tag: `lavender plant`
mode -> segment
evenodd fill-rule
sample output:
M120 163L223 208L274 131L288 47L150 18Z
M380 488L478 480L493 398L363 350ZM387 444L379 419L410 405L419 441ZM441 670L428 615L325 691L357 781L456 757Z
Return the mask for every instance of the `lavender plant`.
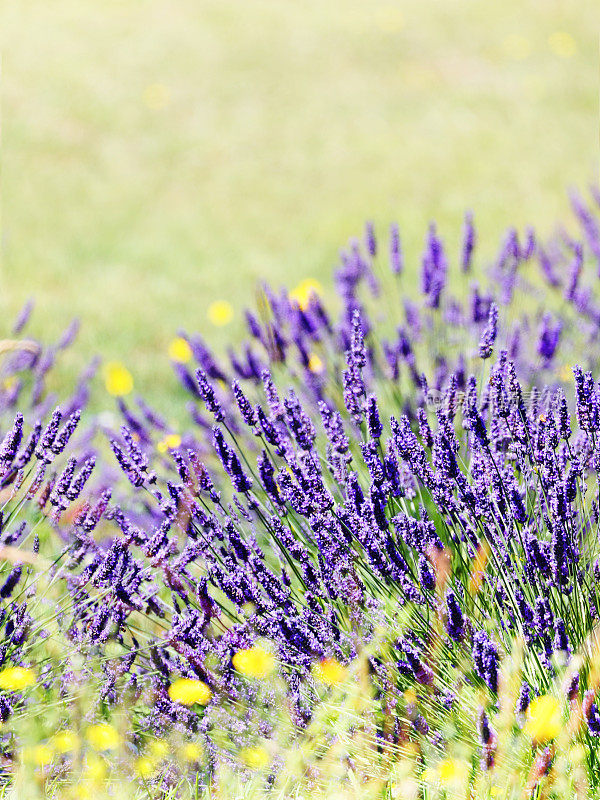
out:
M168 426L142 403L138 413L120 403L126 425L111 445L140 502L111 504L105 495L76 520L73 556L82 566L75 590L74 640L98 643L114 638L126 645L123 662L128 682L153 686L153 711L146 722L156 730L171 723L205 731L210 715L193 713L169 699L168 688L175 674L205 683L216 705L241 691L231 654L263 637L273 642L298 726L311 720L311 671L315 662L331 659L345 665L401 607L409 620L408 631L388 645L396 666L393 679L373 663L374 675L392 707L410 686L431 686L439 706L452 712L457 683L466 680L496 698L500 660L516 638L525 640L522 712L530 699L547 691L557 671L586 642L597 621L599 388L596 383L598 314L585 252L595 258L598 230L592 211L577 197L573 203L586 239L580 242L565 233L543 245L531 230L522 238L510 230L489 270L486 290L473 282L466 305L460 283L473 276L476 237L471 216L466 218L459 272L451 276L448 254L434 226L428 232L421 267L421 295L396 300L386 283L402 281L404 262L398 228L392 227L389 245L390 278L381 278L382 259L372 226L342 255L336 278L341 310L336 324L315 292L300 302L265 287L258 313L246 313L252 341L222 366L198 336L184 336L198 368L176 361L175 370L192 397L190 408L196 427L167 448L153 449L157 438L167 443ZM415 715L407 731L400 713L395 729L382 734L392 742L408 736L436 736L425 715ZM585 695L590 777L597 784L595 697ZM118 527L111 544L91 539L90 533L109 522ZM479 722L481 739L491 754L496 739L483 714ZM564 364L573 365L572 390ZM490 771L494 759L487 755L481 765ZM585 674L578 693L586 693Z
M598 215L577 196L573 205L584 239L563 231L550 242L509 230L492 264L479 268L473 217L467 215L456 269L434 225L427 233L421 265L420 294L405 290L407 267L398 226L391 227L386 256L372 226L342 254L336 273L337 320L317 292L262 289L257 309L246 312L250 339L223 364L198 336L182 334L174 370L190 395L191 428L179 436L141 399L136 410L119 400L124 426L110 436L112 452L127 482L113 485L104 469L91 483L93 464L86 440L54 476L51 459L66 448L79 414L35 427L22 465L20 416L5 438L0 457L14 503L25 499L50 512L52 537L62 545L49 582L60 595L60 631L84 663L85 680L99 688L87 721L108 720L125 703L129 722L125 740L141 759L155 737L190 737L202 750L190 769L202 787L243 769L266 771L265 790L285 784L285 768L272 742L310 740L324 691L349 673L377 702L368 709L368 725L352 729L361 742L376 741L387 767L410 753L442 764L459 742L469 749L470 785L486 798L507 760L509 737L542 712L564 678L564 723L582 750L570 787L600 788L597 741L600 727L595 635L598 623L600 387L597 383L599 310L591 270L600 250ZM531 792L557 770L563 723L529 737ZM7 574L0 596L15 594L24 568L17 566ZM155 778L170 792L182 775L165 765ZM280 718L266 711L283 704L289 709L289 725L282 734ZM271 665L268 687L247 679L250 674ZM518 650L518 685L502 670ZM417 769L417 798L426 780Z

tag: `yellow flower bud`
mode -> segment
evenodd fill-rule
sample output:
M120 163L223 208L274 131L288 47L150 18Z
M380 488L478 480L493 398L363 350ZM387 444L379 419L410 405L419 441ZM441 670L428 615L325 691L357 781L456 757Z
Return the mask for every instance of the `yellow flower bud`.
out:
M9 667L0 671L0 689L7 691L12 691L17 692L34 685L36 681L36 677L34 671L28 668L20 667Z
M93 748L100 751L116 749L119 746L120 738L118 731L111 725L107 723L99 723L88 727L86 734L87 738Z
M205 706L210 700L213 694L207 684L202 681L194 679L180 678L175 681L171 685L168 690L169 697L175 702L185 705L191 705L195 703L199 703Z
M275 660L273 654L259 646L252 647L238 651L232 658L232 662L236 670L247 676L260 679L266 677L274 671L275 667Z
M335 659L331 658L325 658L313 666L313 675L320 681L329 686L335 685L343 681L346 676L347 672L346 668Z

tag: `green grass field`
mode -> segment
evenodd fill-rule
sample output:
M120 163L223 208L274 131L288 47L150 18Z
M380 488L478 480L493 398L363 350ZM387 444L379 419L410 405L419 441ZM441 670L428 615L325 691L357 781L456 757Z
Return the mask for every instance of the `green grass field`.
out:
M80 343L66 359L63 374L70 376L94 353L127 363L139 388L164 404L167 344L179 327L200 331L217 343L236 329L258 278L291 284L308 275L327 283L339 247L371 216L381 228L397 218L414 265L428 220L435 217L454 248L464 208L472 206L481 230L483 256L492 254L504 225L533 222L546 233L567 209L566 189L598 177L598 18L590 3L568 3L563 0L421 0L417 3L302 0L107 0L102 3L26 0L4 8L3 299L11 314L31 294L38 300L34 331L55 337L74 314L84 321ZM216 299L229 299L237 313L230 327L215 329L206 319L207 306Z

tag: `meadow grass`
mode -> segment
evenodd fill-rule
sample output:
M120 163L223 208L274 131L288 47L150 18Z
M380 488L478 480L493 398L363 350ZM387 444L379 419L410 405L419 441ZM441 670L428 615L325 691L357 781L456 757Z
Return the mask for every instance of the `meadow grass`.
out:
M338 248L371 217L380 228L397 218L413 266L420 251L426 223L434 216L455 246L464 209L473 206L482 240L494 243L505 225L534 222L543 234L567 208L566 186L595 178L597 152L597 29L591 4L508 0L389 2L234 0L184 0L180 2L113 0L100 4L27 0L4 10L4 304L12 313L31 294L39 301L33 330L56 336L74 314L85 320L79 347L63 361L56 379L70 378L93 353L127 362L141 391L164 409L167 393L156 372L165 373L167 344L179 327L202 331L217 343L224 338L206 319L207 306L216 299L228 299L236 311L232 326L242 328L242 312L259 277L290 285L307 275L328 279Z

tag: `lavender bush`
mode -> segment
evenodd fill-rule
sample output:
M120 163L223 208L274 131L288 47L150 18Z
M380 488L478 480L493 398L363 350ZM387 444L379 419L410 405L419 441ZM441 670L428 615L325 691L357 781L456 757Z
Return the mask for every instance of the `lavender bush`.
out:
M129 480L145 494L134 515L111 511L123 534L106 557L128 563L135 551L158 579L173 595L160 614L171 623L160 649L163 693L173 673L199 677L218 693L236 693L238 678L230 663L232 653L264 636L275 644L300 726L311 718L306 686L314 660L334 658L345 664L400 605L408 613L410 634L394 642L395 680L386 682L391 704L409 685L435 684L440 700L451 708L454 691L447 670L471 656L467 680L497 696L499 660L517 636L525 640L524 699L544 693L572 652L581 648L597 622L598 425L599 395L590 370L597 369L598 309L589 268L597 258L600 227L578 196L573 205L584 230L585 242L566 234L543 246L531 230L522 238L510 230L488 272L488 289L472 282L468 305L450 290L473 271L475 232L468 214L460 263L453 283L446 251L433 225L428 232L422 262L421 296L390 303L389 281L402 281L403 259L397 226L392 228L389 243L390 278L380 277L383 259L371 225L363 243L352 242L335 274L341 308L336 324L315 292L301 303L265 287L260 313L246 312L252 341L222 366L199 337L183 335L199 368L175 362L176 373L194 398L190 407L197 429L170 452L177 472L167 478L165 457L156 457L152 444L167 427L147 413L137 416L123 406L126 426L113 448ZM431 650L443 650L445 669L432 669ZM205 665L209 655L220 663L218 684ZM214 636L219 620L227 620L227 631ZM181 710L165 708L165 716L175 719ZM414 729L429 735L425 718ZM394 340L385 335L401 319Z
M307 746L329 700L322 690L351 678L371 699L367 735L355 719L346 743L354 752L341 757L341 780L376 767L356 767L374 741L385 762L373 797L392 790L394 766L409 760L415 797L437 796L424 768L430 761L447 792L443 764L462 743L460 783L485 798L512 763L515 792L563 791L553 796L593 797L600 788L597 648L599 555L598 551L600 386L596 383L600 313L595 285L600 267L600 223L596 212L577 195L572 202L584 238L564 231L545 244L532 232L508 231L492 264L478 264L473 216L466 216L462 248L454 266L434 225L428 230L422 259L420 293L403 290L407 268L397 225L384 247L368 224L363 241L352 241L336 271L337 319L310 285L291 293L263 288L258 309L246 312L250 340L222 363L199 336L182 334L174 371L190 394L191 428L179 436L140 399L136 410L119 400L124 426L110 437L111 450L128 483L116 482L79 452L49 481L45 454L65 449L77 412L60 431L57 413L30 449L39 462L27 494L42 509L51 506L52 540L61 542L60 568L50 572L52 586L60 584L60 633L83 661L73 685L99 686L85 719L109 721L125 704L128 721L123 737L140 759L152 742L179 736L200 748L187 767L155 759L144 775L158 791L171 792L191 780L206 791L224 776L260 772L263 793L282 790L293 771L283 756L284 747ZM19 416L4 440L0 459L19 486L22 478ZM508 743L524 729L529 742L512 762ZM570 772L562 761L567 740L577 750L577 768ZM321 786L324 765L314 765L299 780ZM9 595L20 578L17 567L6 577ZM23 663L25 655L9 651L10 664ZM287 708L286 722L273 710Z

